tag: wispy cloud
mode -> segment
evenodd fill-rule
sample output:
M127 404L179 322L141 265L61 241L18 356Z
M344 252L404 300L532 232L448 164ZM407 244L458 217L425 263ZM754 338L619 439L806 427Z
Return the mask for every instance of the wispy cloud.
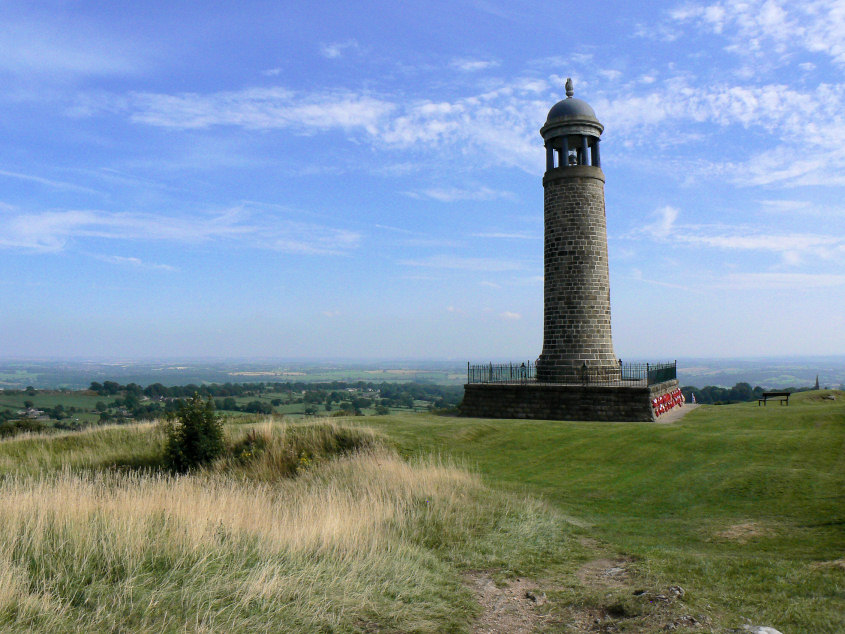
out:
M320 53L325 57L329 59L336 59L342 57L347 51L356 51L360 49L358 42L353 39L348 39L348 40L320 45Z
M447 101L410 101L399 95L349 91L297 91L278 86L208 94L131 93L128 97L105 99L100 108L127 112L133 122L176 129L200 129L215 126L234 126L249 129L288 129L305 134L338 130L381 149L398 149L435 152L441 161L448 153L468 165L501 165L535 172L541 168L542 156L537 150L536 126L560 91L544 79L515 78L487 91ZM807 184L845 181L845 123L840 114L845 108L845 84L825 84L803 89L777 84L724 82L717 90L701 90L701 79L690 74L676 73L667 79L644 85L638 76L626 82L608 82L607 88L597 90L591 102L610 132L634 153L645 142L657 149L705 141L731 125L769 134L770 146L753 155L727 161L703 157L698 171L706 177L735 179L738 184L802 183ZM467 188L436 188L412 193L446 201L468 199ZM804 161L783 161L794 150L794 138L802 137ZM502 192L480 190L471 196L500 196ZM88 103L80 111L94 112L96 103ZM807 130L810 121L819 134Z
M419 199L424 198L428 198L442 202L452 202L470 200L485 201L499 199L515 199L515 195L511 192L493 189L485 186L481 186L474 188L432 188L419 191L405 192L408 196Z
M767 213L810 216L818 216L828 218L845 217L845 207L821 204L807 200L796 200L782 199L780 200L763 200L759 201L762 211Z
M819 274L787 273L736 273L727 275L722 283L716 285L734 289L767 289L793 289L798 290L816 288L829 288L845 286L845 275L823 273Z
M164 215L83 210L54 211L35 213L9 213L0 218L0 247L25 249L43 252L64 251L72 242L93 239L121 241L167 241L185 244L194 244L211 241L224 241L237 244L246 243L253 247L303 254L342 254L359 247L362 237L360 233L344 229L288 220L254 219L247 209L233 208L228 210L202 215L174 217ZM131 258L122 260L112 255L111 263L136 264Z
M499 314L502 319L509 321L515 321L519 320L523 317L520 313L508 311L506 311Z
M798 3L781 0L745 0L741 2L727 1L690 3L669 13L672 18L681 23L694 23L696 27L703 26L712 33L726 38L729 42L726 49L740 55L757 56L771 56L773 52L779 54L785 62L788 54L797 49L826 55L837 64L845 64L845 7L840 0L808 0Z
M301 223L294 223L278 229L282 235L273 239L266 243L270 247L283 252L313 255L338 255L346 253L359 247L363 236L358 232Z
M499 66L499 62L494 60L458 58L451 61L451 66L465 72L474 72Z
M435 255L424 258L412 260L403 260L398 263L407 266L433 268L491 272L513 271L523 269L524 265L518 262L503 259L463 257L448 255Z
M204 218L178 218L149 214L119 213L85 210L69 210L16 214L0 219L0 246L28 248L39 251L58 251L63 249L70 239L81 238L172 240L187 242L197 242L209 239L251 233L254 229L238 222L239 212L231 211Z
M439 164L450 159L469 167L505 166L535 173L542 168L542 152L538 151L537 123L544 120L550 104L561 97L563 78L553 74L543 75L555 60L573 68L577 86L588 86L591 102L615 145L617 158L649 162L666 168L668 147L674 160L679 146L695 147L698 157L682 172L689 178L729 179L736 185L842 185L845 181L845 84L832 75L824 83L798 82L787 84L778 76L723 74L700 67L692 72L678 63L627 76L615 69L601 68L590 55L569 55L565 59L528 62L525 74L470 83L459 96L417 100L394 88L378 90L301 90L281 86L208 93L137 93L81 98L79 112L121 112L138 124L188 130L225 126L256 130L288 129L299 134L340 132L354 143L367 144L379 151L401 150L404 161L396 164L384 159L382 170L403 173L419 169L419 161L408 161L408 153L433 155ZM679 32L692 28L727 45L756 38L764 54L780 43L789 48L793 30L777 36L783 25L795 26L804 50L845 60L845 12L816 0L800 6L774 0L750 0L741 3L715 2L686 3L665 21ZM732 133L748 131L762 139L727 157L703 150L719 147L728 128ZM466 187L415 190L413 194L439 200L467 200ZM323 45L323 54L336 58L358 47L354 39ZM491 59L455 58L452 66L469 70L490 67ZM801 138L801 160L788 160ZM646 143L651 151L644 157L641 149Z
M782 234L751 233L746 235L730 233L718 235L709 235L698 232L697 235L688 233L680 237L676 236L672 239L679 239L688 244L698 244L723 249L786 252L790 251L824 253L826 248L837 246L845 241L840 237L815 234L802 234L798 233Z
M146 66L144 48L136 44L125 34L118 34L86 21L80 16L59 20L45 11L40 16L33 12L27 17L15 16L10 7L4 7L4 15L0 30L0 69L27 78L49 76L53 79L64 81L81 76L116 75L136 72Z
M149 93L133 93L129 99L130 117L133 122L169 128L194 129L223 125L257 129L292 128L301 130L362 129L373 135L378 134L386 115L396 108L393 104L368 95L349 92L333 92L305 94L282 88L254 88L246 90L203 95L187 93L172 95Z
M113 255L96 255L95 257L100 260L106 262L139 269L174 271L178 269L170 265L147 262L135 257L129 257Z
M217 126L233 126L248 129L287 129L306 134L340 129L358 140L364 140L382 149L435 150L442 156L442 150L448 147L473 164L499 164L535 171L542 158L536 150L536 122L544 117L548 107L548 82L535 78L518 78L490 90L451 101L406 100L405 96L343 90L306 92L280 87L259 87L210 94L184 93L169 94L136 92L125 95L88 95L81 97L74 111L81 116L91 116L99 112L124 112L134 123L184 130L202 129ZM408 171L408 162L393 167ZM443 195L449 197L454 192L444 191Z
M631 233L628 238L639 240L644 238L688 247L711 248L726 251L770 252L778 255L785 266L797 266L811 260L821 260L835 262L845 262L845 236L792 231L779 233L765 232L754 226L741 224L732 226L678 223L679 209L667 205L655 211L656 220ZM788 205L776 205L776 207L785 207Z
M525 240L532 240L541 239L543 236L522 232L487 232L483 233L479 233L473 234L473 237L496 239Z
M664 238L669 236L673 231L675 222L680 211L676 208L671 206L665 206L655 211L654 216L657 217L656 221L646 226L646 230L657 237Z
M28 181L49 187L54 189L74 191L88 193L99 194L100 192L91 188L59 180L45 178L40 176L4 170L0 169L0 177L12 178L12 179Z

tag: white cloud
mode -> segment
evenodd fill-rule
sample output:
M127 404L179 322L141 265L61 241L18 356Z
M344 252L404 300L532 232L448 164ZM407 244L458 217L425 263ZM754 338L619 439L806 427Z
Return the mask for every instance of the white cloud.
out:
M520 320L523 316L519 313L508 311L506 311L499 314L500 317L505 320L512 321Z
M101 193L93 189L75 184L23 173L4 170L0 169L0 177L5 177L32 182L55 189L75 191L96 194Z
M449 269L490 272L497 272L519 270L525 267L521 263L504 259L463 257L447 255L434 255L420 259L399 261L402 265L418 267Z
M540 239L543 236L526 233L508 232L489 232L485 233L479 233L473 234L473 237L497 239L535 240Z
M194 242L252 232L254 229L237 222L237 213L229 212L205 218L179 218L142 214L81 210L70 210L33 213L21 213L0 219L0 246L27 248L40 251L58 251L63 249L70 239L81 238L176 240L184 242Z
M655 222L647 226L645 229L655 236L661 238L667 238L673 231L675 222L680 211L676 208L671 206L665 206L653 212L657 219Z
M115 256L117 255L107 256L104 255L100 256L93 256L98 259L106 262L142 269L146 269L172 271L176 271L177 269L171 265L146 262L139 258L133 257Z
M453 59L450 65L465 72L474 72L499 66L499 62L494 60L484 60L462 59Z
M598 71L599 75L612 82L617 80L622 76L622 72L618 70L610 69L604 69Z
M842 242L842 238L830 236L807 234L785 234L781 235L763 234L756 234L696 235L685 234L681 239L686 242L703 244L708 246L725 249L750 250L764 250L781 252L792 251L806 251L817 250L823 247L835 245Z
M405 94L347 90L302 91L279 87L262 87L206 94L133 93L125 97L89 98L78 106L79 113L94 113L97 108L111 112L126 112L135 123L178 129L200 129L215 126L234 126L253 130L286 129L305 134L340 130L355 143L366 143L379 150L404 150L401 164L383 161L383 173L405 173L419 169L419 160L407 160L408 153L434 153L440 165L447 156L470 167L506 166L533 173L543 169L537 126L562 90L554 74L547 79L530 76L485 82L485 89L448 100L408 99ZM699 150L700 157L684 175L731 180L740 185L832 185L845 183L845 83L799 84L767 83L756 77L740 81L737 77L699 77L690 72L650 70L648 74L615 81L588 79L602 69L587 69L583 83L596 87L589 100L608 130L609 141L641 157L641 148L647 146L652 150L644 160L667 165L661 150L673 148L672 159L682 155L677 146L724 147L722 139L728 128L759 134L764 139L729 155ZM444 188L412 192L439 200L472 199L465 188ZM801 138L801 160L789 160ZM474 194L479 199L489 199L497 194L493 190ZM718 19L710 15L708 25Z
M336 59L341 57L348 51L356 51L360 49L358 42L353 39L348 39L348 40L321 45L320 52L323 56L329 59Z
M283 252L316 255L337 255L349 252L359 246L362 238L361 234L357 232L300 223L288 224L281 232L283 234L267 243L269 247Z
M812 288L831 288L845 285L845 275L833 274L772 273L735 273L727 276L721 286L733 289L789 289L802 290Z
M801 213L806 212L812 208L813 204L808 201L796 200L777 199L775 200L762 200L758 202L764 210L777 213Z
M678 224L679 210L673 207L667 206L656 210L657 220L622 237L639 241L644 238L679 246L717 249L725 251L773 253L779 256L783 265L794 267L810 261L845 262L845 236L832 232L828 234L793 231L778 233L761 231L759 227L743 224L731 225ZM780 211L803 206L800 201L770 201L773 208Z
M696 27L702 27L728 39L727 50L742 55L771 58L773 53L780 55L780 61L787 61L789 53L796 49L825 55L838 64L845 64L845 4L840 0L804 0L800 2L788 2L784 0L724 0L717 2L689 4L680 9L670 12L671 18L682 23L692 23Z
M184 93L172 94L150 93L131 93L127 96L85 96L75 107L76 114L89 116L98 111L127 112L131 122L175 129L200 129L216 126L234 126L250 129L291 129L305 134L340 129L352 135L361 135L370 143L381 148L419 151L452 148L473 164L495 164L516 167L532 172L542 165L542 153L537 150L537 122L545 117L550 97L542 93L548 89L548 81L534 78L518 78L485 92L450 101L408 100L403 95L381 95L351 91L296 91L281 87L263 87L208 94Z
M156 126L184 129L194 129L220 125L236 126L253 129L291 128L305 130L328 130L333 128L362 129L373 135L377 134L386 115L396 107L392 104L365 94L345 92L302 94L282 88L253 88L248 90L202 95L187 93L172 95L149 93L132 93L129 100L132 121Z
M763 200L759 201L762 211L767 213L778 214L793 216L797 214L808 216L817 216L827 218L845 217L845 206L831 206L805 200L798 200L781 199L777 200Z
M170 241L186 244L210 241L224 241L248 244L253 247L305 254L342 254L358 247L363 236L356 232L313 224L284 220L263 219L257 222L243 207L210 214L178 217L140 213L75 210L8 214L0 218L0 248L19 248L45 252L61 251L74 241L93 239L137 241ZM132 259L120 260L115 257L109 260L116 263L133 264Z
M452 202L466 200L488 201L498 199L515 199L514 194L510 192L497 190L484 186L471 189L461 188L432 188L419 191L407 192L406 194L414 198L428 198L442 202Z
M147 55L142 47L136 44L125 34L118 34L101 26L85 22L81 17L58 19L47 13L22 17L15 17L11 7L3 6L4 15L0 25L0 70L4 70L26 78L45 76L63 81L81 76L116 75L138 72L145 64L143 60Z

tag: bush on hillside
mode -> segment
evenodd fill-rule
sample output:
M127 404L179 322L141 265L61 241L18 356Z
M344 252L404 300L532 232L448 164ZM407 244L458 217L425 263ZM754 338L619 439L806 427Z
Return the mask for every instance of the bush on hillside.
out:
M221 455L224 449L222 419L215 413L213 400L204 401L196 392L193 397L182 403L176 413L165 420L165 430L167 439L165 449L165 461L172 470L183 473L215 459Z

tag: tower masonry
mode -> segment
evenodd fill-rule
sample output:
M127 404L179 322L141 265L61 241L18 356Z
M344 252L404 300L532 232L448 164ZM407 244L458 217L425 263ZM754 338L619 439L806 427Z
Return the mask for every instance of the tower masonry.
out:
M546 170L543 178L544 194L544 327L543 350L537 362L537 381L544 383L571 383L588 379L602 381L619 379L620 369L612 346L607 239L604 190L605 177L601 169L599 145L603 128L590 105L573 97L572 80L567 79L566 98L552 107L541 131L546 150Z

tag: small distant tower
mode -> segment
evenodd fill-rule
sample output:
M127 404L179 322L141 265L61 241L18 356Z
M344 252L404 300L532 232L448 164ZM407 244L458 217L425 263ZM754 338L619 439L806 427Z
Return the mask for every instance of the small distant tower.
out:
M821 389L820 388L819 379L818 373L816 376L814 389L817 390Z
M537 380L546 383L566 383L582 380L586 374L593 380L619 379L620 369L612 346L607 239L604 190L605 177L601 169L599 146L603 128L589 104L573 97L572 79L566 79L566 98L553 106L541 131L546 150L546 170L543 178L544 194L544 331L543 350L537 362Z

